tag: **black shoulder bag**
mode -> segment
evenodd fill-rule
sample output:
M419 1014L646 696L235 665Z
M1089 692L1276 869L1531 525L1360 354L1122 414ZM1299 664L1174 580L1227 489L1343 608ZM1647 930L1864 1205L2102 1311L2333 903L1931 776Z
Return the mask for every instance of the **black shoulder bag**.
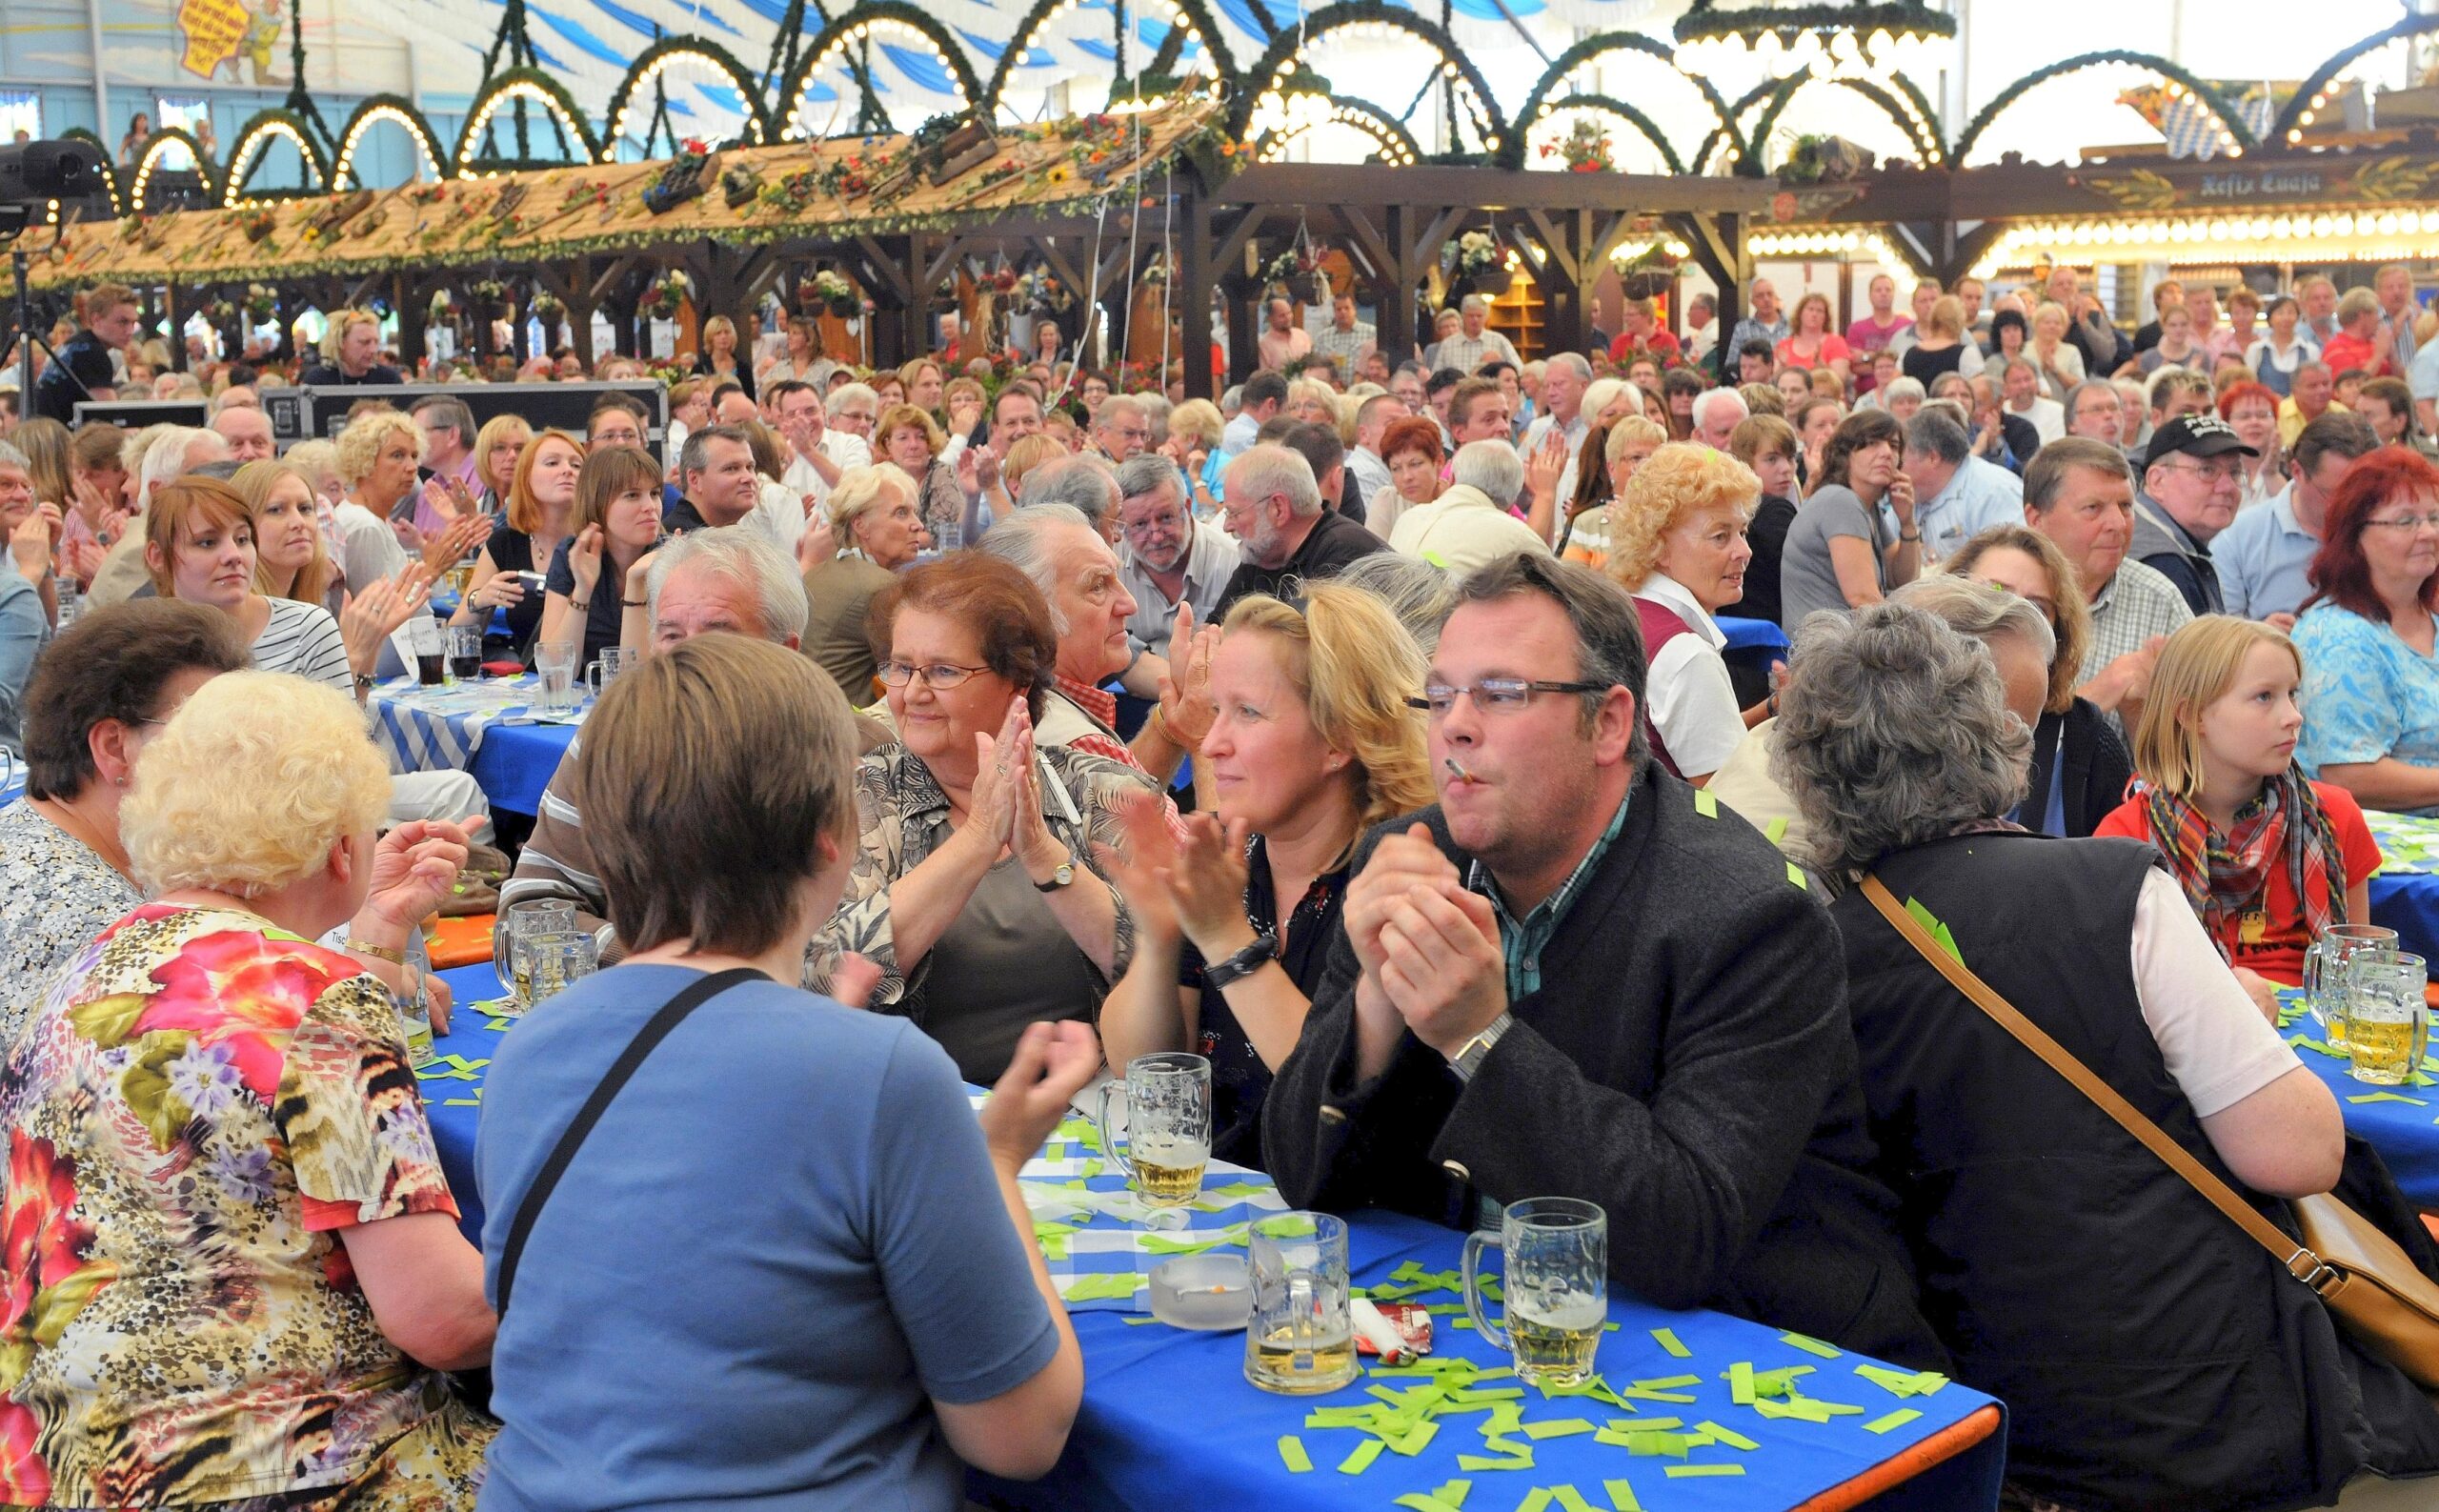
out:
M729 989L752 981L769 981L762 973L747 968L736 968L701 978L672 998L635 1037L589 1097L536 1174L513 1220L502 1249L497 1284L497 1315L505 1317L521 1254L543 1206L584 1141L619 1092L657 1045L699 1006Z

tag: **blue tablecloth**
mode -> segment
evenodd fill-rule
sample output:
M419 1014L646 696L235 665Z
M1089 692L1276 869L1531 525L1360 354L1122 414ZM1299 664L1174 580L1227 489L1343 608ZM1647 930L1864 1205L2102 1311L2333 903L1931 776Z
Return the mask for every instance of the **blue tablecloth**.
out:
M2421 1210L2439 1211L2439 1076L2432 1073L2439 1062L2427 1058L2414 1085L2384 1087L2354 1080L2348 1056L2330 1053L2320 1040L2322 1029L2304 1009L2300 989L2281 989L2283 1033L2297 1047L2302 1062L2335 1092L2348 1129L2376 1148L2407 1199Z
M26 771L20 762L10 766L5 777L0 777L0 805L14 801L23 796L26 784Z
M2409 817L2367 810L2365 818L2383 853L2383 866L2368 881L2372 921L2397 930L2404 949L2431 960L2439 960L2439 820Z
M495 809L524 814L536 813L539 796L574 738L574 726L564 722L526 723L527 706L535 679L530 675L424 689L410 679L395 679L375 688L369 704L375 735L394 771L460 770L471 772Z
M1329 1397L1300 1400L1262 1394L1242 1381L1242 1334L1186 1334L1120 1310L1073 1310L1086 1365L1085 1398L1064 1458L1049 1478L1024 1485L975 1477L974 1494L995 1505L1060 1511L1258 1507L1269 1512L1388 1506L1395 1497L1469 1479L1473 1512L1506 1512L1536 1487L1572 1485L1595 1507L1615 1506L1603 1483L1626 1481L1642 1506L1667 1512L1794 1508L1939 1437L1965 1443L1872 1503L1876 1507L1954 1512L1995 1507L2004 1462L2004 1434L1993 1401L1954 1383L1905 1399L1856 1371L1872 1362L1850 1354L1823 1359L1760 1325L1711 1313L1672 1313L1615 1297L1598 1367L1611 1388L1694 1376L1668 1393L1692 1401L1636 1401L1637 1416L1720 1425L1755 1447L1718 1441L1683 1454L1640 1456L1582 1432L1535 1441L1531 1470L1464 1471L1458 1456L1484 1454L1479 1412L1443 1418L1432 1441L1414 1457L1384 1454L1359 1475L1336 1468L1367 1438L1358 1430L1305 1427L1309 1410L1372 1401L1368 1388L1410 1389L1418 1379L1370 1378ZM473 1235L482 1220L470 1168L484 1071L504 1029L470 1007L497 991L492 969L481 965L442 973L464 1006L453 1033L434 1041L445 1060L420 1074L443 1164ZM1438 1272L1457 1266L1461 1236L1403 1216L1366 1211L1350 1220L1356 1282L1381 1286L1407 1260ZM1809 1366L1795 1387L1804 1397L1862 1408L1821 1424L1767 1417L1733 1402L1728 1374L1741 1361L1759 1371ZM1524 1428L1576 1419L1597 1427L1626 1415L1606 1401L1525 1393ZM1435 1358L1461 1357L1492 1369L1507 1362L1444 1313L1436 1318ZM1315 1468L1298 1475L1284 1468L1278 1441L1298 1438ZM1670 1466L1736 1465L1742 1474L1670 1478ZM1685 1354L1670 1353L1655 1330L1665 1331ZM1443 1304L1450 1297L1430 1292L1414 1300Z

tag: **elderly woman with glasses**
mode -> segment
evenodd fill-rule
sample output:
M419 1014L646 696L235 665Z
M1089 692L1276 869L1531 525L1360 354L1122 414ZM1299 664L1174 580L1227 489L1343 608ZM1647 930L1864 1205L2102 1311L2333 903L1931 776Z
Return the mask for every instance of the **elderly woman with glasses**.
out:
M875 598L868 623L898 742L864 757L856 774L859 847L840 909L808 951L806 986L828 992L846 952L859 953L881 969L872 1006L912 1018L948 1051L968 1081L996 1082L1030 1022L1089 1018L1132 960L1136 926L1100 871L1099 848L1121 845L1125 799L1152 790L1139 771L1068 747L1036 743L1035 725L1055 684L1058 646L1049 605L1031 578L1010 563L969 551L908 571Z
M2366 455L2348 471L2328 507L2320 548L2308 572L2314 590L2291 635L2304 660L2304 732L2295 755L2307 775L2347 789L2364 807L2439 816L2439 646L2434 646L2434 605L2439 605L2439 468L2407 448L2388 446Z
M803 649L836 681L854 707L869 704L878 665L867 625L872 601L930 544L912 484L896 469L865 467L844 470L828 500L834 529L846 549L804 573L804 586L816 616L807 629Z

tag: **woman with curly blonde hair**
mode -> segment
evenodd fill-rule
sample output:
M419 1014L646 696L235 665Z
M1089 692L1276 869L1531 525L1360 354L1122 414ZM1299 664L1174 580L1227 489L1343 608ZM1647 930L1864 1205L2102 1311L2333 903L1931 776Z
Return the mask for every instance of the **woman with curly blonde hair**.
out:
M1725 638L1711 616L1743 596L1744 574L1752 554L1745 534L1762 494L1757 474L1732 456L1691 442L1661 446L1635 471L1609 510L1610 549L1604 571L1634 595L1642 622L1649 671L1643 716L1655 757L1673 774L1703 786L1763 714L1740 712L1722 655Z
M142 746L118 826L132 875L151 897L78 955L31 1011L0 1075L0 1112L10 1136L11 1208L43 1255L46 1313L10 1365L28 1421L0 1468L0 1502L68 1504L193 1505L271 1498L288 1504L472 1509L495 1425L459 1401L443 1373L487 1363L496 1324L412 1076L413 1057L389 991L351 957L312 942L346 923L351 949L399 952L414 923L448 897L467 844L454 824L414 822L375 842L390 798L389 772L346 696L290 675L240 671L205 680Z
M1311 584L1300 607L1262 595L1239 601L1219 630L1203 630L1184 656L1208 657L1217 716L1196 756L1217 791L1216 814L1190 815L1181 843L1152 802L1128 814L1129 853L1112 871L1138 924L1136 958L1101 1009L1100 1026L1112 1065L1156 1050L1192 1049L1213 1061L1213 1156L1259 1164L1260 1110L1274 1073L1296 1044L1336 932L1356 841L1370 826L1434 803L1422 715L1408 703L1421 692L1425 660L1413 639L1381 599L1362 590L1327 582Z

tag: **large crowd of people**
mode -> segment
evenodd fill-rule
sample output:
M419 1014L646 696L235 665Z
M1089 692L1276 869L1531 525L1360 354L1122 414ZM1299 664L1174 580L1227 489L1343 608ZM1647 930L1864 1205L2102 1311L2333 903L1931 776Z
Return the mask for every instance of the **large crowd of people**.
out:
M2342 1185L2436 1272L2439 1255L2275 1024L2318 935L2368 915L2369 811L2439 816L2439 326L2400 267L2354 290L2158 284L2153 322L2126 333L2065 265L2013 288L1869 280L1861 320L1756 279L1736 323L1628 299L1617 334L1528 360L1472 295L1412 354L1386 352L1348 293L1313 312L1269 300L1253 373L1214 403L1047 357L866 370L824 354L812 324L708 319L656 455L642 407L606 393L581 432L474 414L454 393L359 406L333 437L275 450L262 397L277 385L395 382L373 315L341 312L309 372L254 359L170 366L123 287L95 286L0 447L0 739L28 778L0 817L0 1121L8 1130L10 1348L0 1352L0 1503L558 1508L736 1497L956 1508L959 1465L1038 1476L1066 1446L1084 1371L1015 1174L1094 1078L1160 1050L1210 1058L1216 1158L1266 1171L1298 1205L1395 1208L1464 1228L1528 1196L1589 1198L1608 1213L1612 1281L1663 1307L1710 1306L1965 1381L2007 1402L2012 1497L2067 1512L2286 1506L2439 1471L2439 1413L2248 1239L1954 993L1865 897L1872 875L1942 924L1972 969L2266 1212ZM393 1001L453 1007L412 946L478 842L514 853L500 903L569 902L607 969L532 1012L488 1069L477 1159L484 1242L462 1238ZM459 772L392 774L365 724L444 584L491 666L602 665L604 690L525 827ZM545 1160L622 1047L691 1014L593 1136L631 1159ZM69 427L74 397L201 398L205 426Z

